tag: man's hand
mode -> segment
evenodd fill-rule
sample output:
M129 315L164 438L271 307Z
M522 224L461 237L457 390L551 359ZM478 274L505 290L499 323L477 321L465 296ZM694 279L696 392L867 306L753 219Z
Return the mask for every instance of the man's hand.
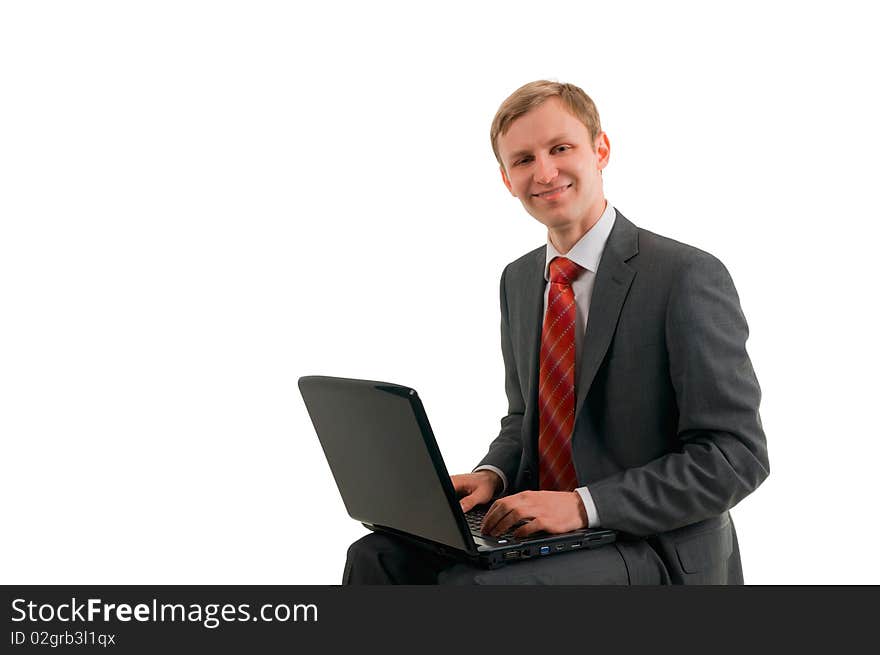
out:
M513 534L515 538L520 539L539 531L555 534L563 533L588 527L587 514L580 496L576 491L567 492L545 491L525 491L520 493L502 498L494 502L486 514L481 529L484 534L499 536L517 524L526 521L528 522L516 529Z
M489 503L500 489L503 483L502 478L492 471L483 469L474 473L450 476L456 492L460 498L460 506L465 514L477 505Z

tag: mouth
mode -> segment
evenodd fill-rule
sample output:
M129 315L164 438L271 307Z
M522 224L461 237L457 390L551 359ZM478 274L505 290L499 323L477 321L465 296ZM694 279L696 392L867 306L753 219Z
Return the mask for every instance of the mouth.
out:
M554 200L561 196L564 192L572 186L571 182L570 184L557 187L541 193L533 194L532 193L532 197L537 198L544 200Z

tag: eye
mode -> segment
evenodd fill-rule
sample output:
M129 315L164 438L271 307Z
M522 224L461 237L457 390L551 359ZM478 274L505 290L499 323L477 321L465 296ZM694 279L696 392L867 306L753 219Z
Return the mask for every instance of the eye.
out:
M559 146L554 147L551 152L563 152L571 149L571 147L567 145L557 145Z
M526 156L519 159L514 162L514 166L516 166L531 161L532 157L530 156Z

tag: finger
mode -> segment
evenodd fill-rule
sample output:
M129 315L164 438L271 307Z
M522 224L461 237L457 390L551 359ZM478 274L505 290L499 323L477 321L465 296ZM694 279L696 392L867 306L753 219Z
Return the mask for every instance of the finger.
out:
M463 512L466 513L470 511L478 504L477 501L472 494L464 497L460 499L460 504Z
M463 484L454 488L457 498L462 498L466 496L471 494L472 490L469 486Z
M523 510L527 500L525 492L521 492L516 494L497 500L492 506L484 518L484 528L488 528L488 531L484 529L484 533L495 535L504 533L525 516ZM507 523L502 523L505 519ZM529 516L527 518L533 518Z
M467 479L463 479L458 476L452 476L451 480L456 491L460 491L467 490L469 486Z
M523 502L525 497L523 492L501 498L492 503L484 518L482 529L484 533L488 534L487 529L490 529L507 514L516 507L520 506Z
M493 535L497 536L505 533L512 529L522 522L532 520L534 517L525 514L522 508L518 508L508 513L504 518L497 523L493 531Z
M496 523L509 511L508 507L509 499L505 499L503 500L496 500L485 514L481 527L481 531L485 534L490 534Z
M496 537L505 533L518 523L523 519L523 509L517 504L509 507L509 510L503 516L499 515L490 530L489 534Z

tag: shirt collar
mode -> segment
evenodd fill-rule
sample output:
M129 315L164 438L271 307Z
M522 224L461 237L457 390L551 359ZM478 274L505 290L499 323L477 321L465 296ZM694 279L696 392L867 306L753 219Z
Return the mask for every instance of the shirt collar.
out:
M567 254L561 255L552 244L548 235L546 250L546 258L544 272L545 280L550 281L549 266L553 258L563 256L571 260L580 266L596 274L604 248L615 221L616 215L615 210L611 204L606 201L606 207L599 219L571 249Z

